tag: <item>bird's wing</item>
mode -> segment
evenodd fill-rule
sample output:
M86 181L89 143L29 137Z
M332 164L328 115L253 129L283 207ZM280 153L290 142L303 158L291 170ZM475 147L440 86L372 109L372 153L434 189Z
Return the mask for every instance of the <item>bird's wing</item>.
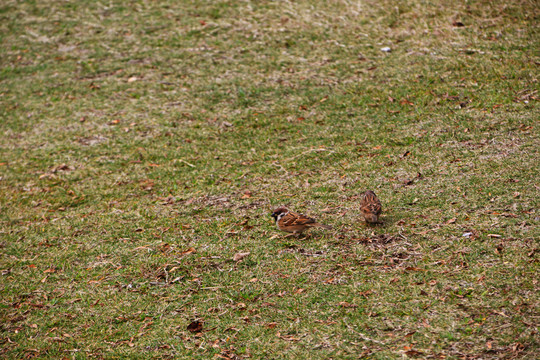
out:
M310 218L302 214L296 213L289 211L284 217L283 215L282 221L284 226L290 226L307 225L316 223L316 221L312 218Z

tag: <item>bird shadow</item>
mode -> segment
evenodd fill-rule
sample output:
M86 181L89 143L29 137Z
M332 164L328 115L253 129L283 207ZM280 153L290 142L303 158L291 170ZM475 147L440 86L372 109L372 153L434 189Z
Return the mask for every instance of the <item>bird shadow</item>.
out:
M384 228L389 227L393 225L399 221L397 217L390 215L385 216L380 218L378 223L370 223L364 222L364 223L367 227L371 227L375 228L379 227L380 228Z

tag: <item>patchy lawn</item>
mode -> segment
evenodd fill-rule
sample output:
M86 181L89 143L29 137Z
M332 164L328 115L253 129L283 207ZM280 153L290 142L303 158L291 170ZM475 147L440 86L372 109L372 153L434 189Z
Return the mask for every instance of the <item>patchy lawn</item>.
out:
M495 359L532 358L539 350L539 224L540 112L538 108L539 27L540 13L534 1L292 1L7 1L0 5L0 354L6 358L175 358L206 359L403 358ZM314 229L304 238L285 237L274 226L270 213L281 204L334 226L333 230ZM383 203L383 225L366 226L359 214L360 193L372 188Z

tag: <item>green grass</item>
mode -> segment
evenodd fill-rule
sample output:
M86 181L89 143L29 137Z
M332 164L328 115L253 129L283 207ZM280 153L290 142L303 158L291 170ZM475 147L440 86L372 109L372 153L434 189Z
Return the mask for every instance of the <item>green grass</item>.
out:
M294 1L158 1L45 1L6 2L0 6L0 321L1 356L9 359L32 358L346 359L353 358L533 358L538 349L539 297L539 124L538 120L539 10L534 1ZM306 239L284 238L275 227L269 213L282 204L334 226L333 231L313 230ZM382 200L384 225L368 228L359 217L359 194L372 188ZM196 319L203 322L202 333L187 330ZM251 254L236 263L233 255L244 252Z

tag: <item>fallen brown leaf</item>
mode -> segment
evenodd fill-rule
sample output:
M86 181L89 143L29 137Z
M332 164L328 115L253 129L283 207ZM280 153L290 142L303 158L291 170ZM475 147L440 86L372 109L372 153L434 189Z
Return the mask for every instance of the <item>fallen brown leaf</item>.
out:
M278 338L282 339L282 340L294 342L292 341L298 341L301 339L291 336L293 335L284 335L282 336L279 332L276 334Z
M358 307L358 305L349 303L347 302L339 302L339 304L341 307L348 308L354 308Z
M194 333L198 333L202 331L203 327L203 322L199 320L196 320L192 322L187 326L187 330Z
M243 259L249 255L250 255L250 252L247 252L243 253L238 253L234 255L233 260L233 261L237 262Z
M408 105L413 106L414 104L410 101L407 99L403 98L400 102L401 105Z
M196 249L192 247L190 247L190 248L182 252L181 251L181 255L185 255L193 253L196 253Z
M405 270L410 271L425 271L425 270L420 268L414 267L406 267Z
M423 355L423 352L421 352L416 350L410 349L412 350L405 351L405 354L408 356L416 356Z

